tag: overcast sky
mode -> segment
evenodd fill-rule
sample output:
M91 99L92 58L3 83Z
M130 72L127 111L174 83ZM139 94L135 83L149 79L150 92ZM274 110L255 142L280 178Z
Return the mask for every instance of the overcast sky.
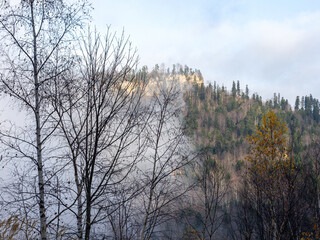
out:
M130 35L132 42L138 49L140 57L140 66L145 65L151 68L157 63L164 63L170 67L175 63L186 64L190 67L200 69L205 79L206 83L216 81L221 85L225 84L229 90L233 80L240 80L243 90L248 83L251 93L258 92L265 99L271 99L274 92L279 92L292 103L297 95L304 95L311 94L320 99L320 0L313 0L196 0L198 1L184 0L95 0L93 18L100 31L109 23L113 29L119 31L124 28L127 35Z

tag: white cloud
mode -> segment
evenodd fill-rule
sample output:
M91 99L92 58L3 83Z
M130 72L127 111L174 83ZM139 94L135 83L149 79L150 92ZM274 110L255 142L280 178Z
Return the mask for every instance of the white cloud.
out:
M200 69L207 81L216 81L230 88L233 80L240 80L244 89L246 83L251 90L259 93L265 98L271 98L274 92L279 92L293 103L295 95L305 95L310 93L319 98L320 94L320 67L320 12L308 12L297 14L293 17L274 20L268 20L264 18L246 18L234 10L242 6L231 1L221 9L219 19L210 16L210 12L204 8L211 6L205 0L198 5L192 4L190 0L185 2L180 1L164 4L165 1L160 1L158 5L143 1L134 2L129 0L124 3L114 3L110 6L113 10L110 16L108 10L103 17L97 17L98 22L111 23L114 29L125 27L126 32L130 34L132 42L138 47L142 65L153 66L157 63L165 63L168 67L175 63L187 64L191 67ZM236 17L231 17L231 13L235 13ZM120 9L122 17L118 18Z
M212 70L207 67L204 70L204 75L209 78L215 80L224 80L229 82L235 79L239 79L249 84L251 88L257 91L265 97L272 97L272 92L279 92L290 100L292 104L296 95L305 95L311 93L320 98L320 92L318 80L320 79L320 47L318 43L320 39L320 12L309 14L304 14L294 19L290 19L282 22L264 21L248 23L242 26L234 25L229 25L227 28L234 33L234 41L229 42L227 47L232 50L227 54L221 52L217 52L215 48L210 49L207 57L210 58L210 55L217 55L211 66ZM216 31L215 41L228 42L225 35L219 35L220 31Z

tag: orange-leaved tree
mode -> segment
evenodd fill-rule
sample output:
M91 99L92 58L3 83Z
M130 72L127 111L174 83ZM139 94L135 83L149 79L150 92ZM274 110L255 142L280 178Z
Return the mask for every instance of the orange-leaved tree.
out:
M250 177L261 183L268 183L271 188L281 176L294 171L295 170L293 159L287 146L286 133L287 129L286 124L282 122L278 116L273 111L269 111L262 119L262 123L257 128L257 130L254 135L246 137L250 147L249 153L246 158L249 164L249 171Z
M255 211L256 223L257 224L256 233L259 239L289 239L293 236L289 229L290 228L289 217L294 204L291 200L294 193L295 169L293 157L287 145L286 135L287 127L273 111L269 111L262 119L261 124L257 126L256 131L252 136L246 137L250 146L248 155L246 157L248 168L245 179L247 190L247 196L251 203Z

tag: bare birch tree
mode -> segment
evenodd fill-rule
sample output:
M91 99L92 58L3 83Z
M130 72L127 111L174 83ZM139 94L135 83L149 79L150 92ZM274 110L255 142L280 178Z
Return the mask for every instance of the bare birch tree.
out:
M16 155L11 154L11 158L29 160L35 170L37 188L27 197L35 199L39 209L40 234L42 239L47 239L48 220L46 199L49 176L45 172L47 163L51 161L50 154L50 145L51 137L59 124L52 120L53 110L48 107L48 101L51 95L47 90L52 88L52 84L65 74L73 63L73 58L66 57L69 45L73 40L72 34L81 24L86 17L89 9L86 1L79 1L74 4L68 4L62 0L57 1L41 0L25 0L15 4L2 0L0 23L2 41L1 46L2 65L1 74L1 89L3 94L13 97L28 115L30 125L23 129L12 128L11 131L1 131L2 143L6 144Z

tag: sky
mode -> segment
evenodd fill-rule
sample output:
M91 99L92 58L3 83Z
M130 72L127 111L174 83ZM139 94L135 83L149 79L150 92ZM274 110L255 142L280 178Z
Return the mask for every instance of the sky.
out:
M303 96L311 94L315 97L320 98L320 0L314 0L199 0L195 1L187 0L94 0L93 4L94 10L92 14L93 20L99 31L104 31L107 25L111 25L112 30L120 32L124 29L126 35L130 36L133 45L137 47L140 58L140 66L147 65L151 70L154 65L164 63L168 68L177 63L201 70L206 83L215 81L220 85L224 84L230 91L233 81L240 80L242 90L248 84L251 94L255 92L262 95L264 99L271 99L274 92L279 93L293 104L297 95Z

